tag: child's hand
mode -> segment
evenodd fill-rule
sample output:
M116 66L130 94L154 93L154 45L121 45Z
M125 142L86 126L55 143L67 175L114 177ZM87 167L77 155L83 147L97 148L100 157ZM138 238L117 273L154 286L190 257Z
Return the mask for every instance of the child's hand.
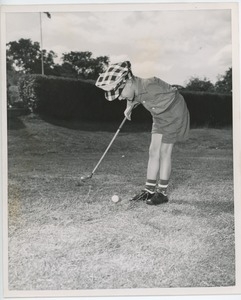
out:
M138 104L139 106L139 103L135 101L127 101L127 105L125 110L124 113L124 114L129 121L131 121L131 117L132 111Z
M127 107L124 112L125 117L130 121L131 121L131 119L132 107Z

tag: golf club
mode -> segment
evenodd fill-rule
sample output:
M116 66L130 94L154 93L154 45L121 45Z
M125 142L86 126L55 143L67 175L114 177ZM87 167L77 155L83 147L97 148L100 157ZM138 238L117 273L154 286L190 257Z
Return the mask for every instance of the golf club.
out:
M119 133L122 127L127 119L127 117L124 117L124 118L115 134L107 147L105 151L98 162L93 170L89 175L85 176L81 176L81 178L80 178L82 182L86 182L84 181L91 179L95 172L98 167L108 151L115 139Z

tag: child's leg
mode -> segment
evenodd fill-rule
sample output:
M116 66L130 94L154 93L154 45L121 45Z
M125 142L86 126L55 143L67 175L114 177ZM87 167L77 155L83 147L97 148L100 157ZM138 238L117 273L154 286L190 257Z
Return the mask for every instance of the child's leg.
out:
M173 144L162 143L162 134L153 133L151 139L151 143L149 149L149 157L147 169L147 175L145 187L145 191L149 192L149 198L152 194L154 195L155 190L158 177L160 176L160 181L158 187L158 191L163 191L163 187L166 191L168 185L168 181L171 173L171 159ZM138 200L142 199L143 194L142 193L135 196L132 200Z
M149 157L147 169L147 179L152 180L157 180L158 175L160 167L161 152L162 138L162 134L154 133L156 134L152 134L150 147L149 148Z
M162 143L160 151L160 179L163 180L169 180L171 174L172 160L172 153L173 145L175 144L170 144Z
M158 178L160 166L160 152L162 140L162 134L152 134L151 143L149 149L149 157L147 171L147 177L145 187L145 189L141 191L142 192L138 194L131 199L133 200L146 200L153 196L155 193L157 180Z
M160 153L160 159L159 163L160 167L160 179L159 183L157 187L157 191L153 197L149 199L145 200L148 205L157 205L159 204L168 202L167 191L168 183L171 173L171 158L172 154L173 144L169 144L163 143L161 144Z
M167 189L171 173L172 163L172 153L173 145L175 144L170 144L162 143L161 147L160 156L160 180L158 186L157 191L162 192L165 196L167 193Z
M162 139L162 134L152 134L151 143L149 149L149 157L147 169L147 175L145 187L145 190L153 194L154 194L155 191L160 167L160 154Z

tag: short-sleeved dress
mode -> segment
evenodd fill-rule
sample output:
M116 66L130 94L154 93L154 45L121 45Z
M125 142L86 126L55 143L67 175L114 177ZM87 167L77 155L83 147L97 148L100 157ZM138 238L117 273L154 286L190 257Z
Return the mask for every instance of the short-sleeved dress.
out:
M182 141L187 139L189 135L190 125L190 118L188 109L185 101L183 97L178 90L167 83L156 77L144 79L137 77L135 77L137 85L137 94L135 95L134 102L137 102L141 104L151 113L153 120L152 133L159 133L163 135L162 140L165 143L174 143L178 141Z

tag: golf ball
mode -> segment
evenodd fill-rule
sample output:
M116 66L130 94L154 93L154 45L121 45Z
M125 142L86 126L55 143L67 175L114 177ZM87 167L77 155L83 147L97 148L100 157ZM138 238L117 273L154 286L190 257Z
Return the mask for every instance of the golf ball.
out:
M117 195L113 195L112 198L111 198L114 203L116 203L120 201L120 197Z

